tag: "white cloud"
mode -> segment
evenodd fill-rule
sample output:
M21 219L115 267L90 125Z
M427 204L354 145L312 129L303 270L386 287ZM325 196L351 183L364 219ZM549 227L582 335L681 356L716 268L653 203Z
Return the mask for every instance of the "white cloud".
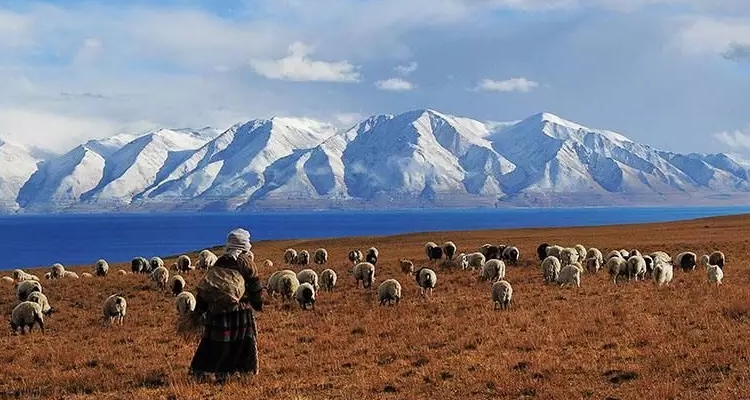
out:
M411 62L405 65L400 65L395 67L394 70L396 73L402 76L406 76L416 71L418 67L418 63L414 61Z
M338 126L348 128L360 122L364 117L361 113L339 113L334 115L335 122Z
M390 78L390 79L375 81L375 85L378 89L388 91L409 91L414 89L414 85L410 82L406 80L399 78Z
M727 50L722 54L724 58L733 61L739 61L737 62L746 61L744 62L750 61L750 43L742 43L732 42Z
M478 84L475 90L482 91L509 92L521 92L525 93L537 88L539 83L522 77L520 78L513 78L502 81L498 81L485 78Z
M744 18L722 18L700 17L681 18L678 34L676 38L678 47L684 54L696 56L709 55L726 55L738 46L750 46L750 19Z
M309 81L330 82L359 82L360 74L357 67L346 61L329 62L312 60L308 57L314 49L299 42L295 42L289 46L289 56L276 60L251 60L251 66L256 73L268 79L283 80L301 82Z
M750 149L750 127L744 130L740 130L720 132L713 135L716 140L734 150L738 151Z
M14 47L24 45L30 43L30 38L29 36L32 25L31 20L25 16L0 9L0 48L7 47Z

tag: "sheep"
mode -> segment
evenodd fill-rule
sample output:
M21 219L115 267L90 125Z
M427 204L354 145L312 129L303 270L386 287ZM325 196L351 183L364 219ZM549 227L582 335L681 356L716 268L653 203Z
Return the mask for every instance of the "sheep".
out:
M503 251L503 259L509 262L510 264L515 265L518 263L520 257L520 253L517 247L513 246L507 246Z
M553 256L548 256L542 261L541 266L544 282L548 284L553 282L557 282L562 266L558 258Z
M84 271L81 275L82 278L87 278L85 279L92 278L93 278L93 275L89 273L85 272Z
M401 259L399 260L400 266L400 268L403 274L412 274L414 270L414 265L412 261L405 259Z
M362 262L354 266L353 272L355 279L356 286L359 287L359 281L363 281L363 288L370 288L375 278L375 267L372 263L366 262Z
M469 268L469 260L468 256L464 253L460 253L458 257L459 267L460 265L461 270L465 270Z
M283 275L287 275L291 274L296 278L296 273L291 270L288 269L284 270L280 270L275 272L270 275L267 286L267 290L269 295L273 296L277 293L282 293L279 289L279 280Z
M717 265L707 265L707 275L709 284L714 283L718 286L722 284L723 272L722 268Z
M505 265L503 261L494 259L486 261L482 268L482 271L480 276L480 280L494 282L500 279L504 279L505 275Z
M537 248L537 254L540 262L547 258L547 248L551 246L547 243L541 243Z
M431 269L424 267L415 272L415 277L418 284L420 288L420 294L424 297L428 291L431 297L433 289L435 287L437 280L437 276L435 272Z
M673 268L672 264L660 261L656 261L653 274L653 279L655 283L660 287L665 284L669 287L669 284L673 278Z
M401 285L397 280L393 279L387 279L380 284L378 288L378 297L379 305L383 305L387 304L389 305L398 304L402 295L402 289Z
M56 310L50 306L49 301L46 295L40 292L33 292L28 296L26 301L30 301L38 303L42 309L42 313L46 316L50 316Z
M565 248L560 251L560 256L559 258L561 262L562 266L570 265L576 263L578 260L578 252L573 248Z
M191 313L195 310L196 304L196 300L194 295L190 292L184 291L176 296L176 308L179 315L183 316Z
M263 267L265 270L269 270L273 268L274 266L273 261L269 259L265 259L263 262Z
M606 259L607 262L611 259L615 257L624 258L619 251L615 250L611 251L607 254Z
M103 277L107 275L109 270L109 266L106 260L102 259L99 259L95 265L94 269L96 276L98 276Z
M104 318L109 320L109 325L113 325L116 320L119 325L122 325L126 314L127 306L127 302L125 298L116 294L115 294L108 297L105 301L103 305L103 312Z
M8 276L3 276L0 280L5 283L14 283L14 279Z
M723 252L719 251L715 251L710 254L709 259L710 264L718 266L721 269L723 269L725 262L725 256Z
M313 311L315 308L315 294L316 292L313 286L309 282L304 282L299 285L296 289L294 295L295 298L303 310L306 310L308 305L309 305Z
M428 259L429 261L433 261L440 260L443 258L443 248L433 244L432 242L433 247L429 248Z
M50 272L48 272L44 274L44 278L45 280L49 280L53 279L52 277L52 273Z
M625 249L621 249L620 251L619 249L620 256L627 261L627 260L630 256L630 253L626 250Z
M204 270L212 268L215 264L218 258L214 253L207 249L203 249L199 254L199 257L195 267L198 269Z
M630 258L626 261L627 267L628 280L631 280L633 277L637 283L638 278L645 279L646 267L646 262L642 256L638 255L634 255L633 256L634 252L630 252Z
M300 284L295 274L283 274L279 276L277 284L277 290L281 295L282 299L287 301L292 299L300 285Z
M500 259L502 254L499 247L494 245L488 244L484 244L478 251L483 254L486 260Z
M633 249L628 252L628 260L633 257L636 256L641 256L642 258L642 254L640 251L636 249Z
M710 256L708 255L703 255L699 258L698 262L698 266L699 265L702 267L708 267L710 264L711 266L710 260Z
M34 292L43 292L41 284L37 281L29 280L19 282L16 286L16 294L19 301L26 301L29 295Z
M603 256L600 250L596 248L589 248L586 253L585 259L596 258L598 261L601 266L604 262Z
M658 251L651 253L650 256L653 260L654 264L658 262L667 263L671 264L672 260L671 256L667 253L662 251Z
M303 250L298 253L296 261L296 264L304 266L309 265L310 261L310 255L308 251L307 250Z
M180 255L177 260L177 268L178 272L187 273L188 273L196 268L192 264L192 262L189 256L185 255Z
M443 252L448 260L453 260L457 250L457 247L454 242L450 241L448 241L443 244Z
M331 269L327 269L322 271L320 275L320 280L323 291L327 291L329 292L333 291L336 285L337 279L337 275L335 271Z
M362 251L358 249L355 249L348 252L348 259L352 264L356 264L362 261L363 261L364 257Z
M150 266L149 261L142 257L137 257L131 260L131 271L134 273L146 273L150 271Z
M581 273L583 269L578 263L574 263L569 265L564 266L561 270L557 281L560 285L562 287L566 285L575 285L576 287L580 287Z
M156 284L159 289L164 289L168 283L169 277L169 271L164 267L159 267L152 272L150 276L151 281Z
M72 271L64 271L62 277L65 278L79 279L79 275L76 273Z
M379 253L378 249L374 247L370 247L367 251L366 255L365 256L365 261L373 265L377 265L377 262L379 257Z
M438 246L435 242L430 241L430 242L425 243L424 247L426 256L428 260L432 261L433 259L434 249L439 247ZM442 248L440 251L440 257L442 257Z
M319 290L319 278L317 274L314 270L310 269L303 269L296 274L298 280L300 284L304 283L308 283L312 285L316 292Z
M17 269L13 271L13 279L16 281L24 281L28 280L39 281L38 277L32 274L27 273L21 269Z
M477 269L482 268L486 261L485 255L481 254L483 253L478 252L467 255L468 267L472 269L473 270Z
M654 261L652 257L648 255L644 255L642 256L646 265L646 272L645 276L652 277L653 270L654 266Z
M559 259L560 259L560 253L562 252L563 248L563 247L556 245L551 245L546 248L546 255L549 256L553 256Z
M62 278L65 272L65 269L63 265L59 263L56 263L52 265L51 270L51 278L54 279L58 279Z
M618 276L622 276L627 275L627 269L626 260L619 256L617 257L613 257L608 260L606 265L614 284L616 284Z
M598 258L594 257L593 257L586 259L586 261L585 268L587 272L592 273L597 273L601 268L601 262Z
M497 310L499 305L500 310L505 310L509 309L511 304L513 291L511 284L507 281L503 280L499 280L493 284L491 289L491 293L493 304L493 309Z
M38 324L43 335L44 333L44 315L42 311L42 306L36 302L30 301L23 301L16 306L12 311L10 322L10 327L15 334L20 326L21 330L21 335L25 334L25 327L28 327L30 333L32 331L34 324Z
M295 264L296 264L298 254L296 250L292 248L290 248L285 250L284 255L284 263L288 265Z
M581 261L586 260L587 252L586 248L582 245L581 244L577 244L572 247L577 251L578 255L578 261Z
M679 267L685 272L691 271L695 269L696 265L697 258L695 253L689 252L683 252L674 257L674 265Z
M176 296L183 292L185 288L186 283L183 277L179 275L172 275L169 280L169 289L171 290L172 294Z
M117 274L122 276L127 275L127 272L125 270L119 269L121 270L118 270Z
M324 264L328 262L328 254L327 250L323 248L320 248L315 251L314 256L314 263L320 265Z

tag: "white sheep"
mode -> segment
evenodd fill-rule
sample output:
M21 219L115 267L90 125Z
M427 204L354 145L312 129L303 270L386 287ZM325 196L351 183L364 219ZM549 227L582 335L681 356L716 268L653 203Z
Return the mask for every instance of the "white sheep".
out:
M710 256L708 255L703 255L699 258L698 263L698 265L702 267L707 268L710 264L711 266L710 260Z
M363 261L364 257L362 251L358 249L354 249L354 250L349 251L348 256L349 261L353 264L356 264Z
M365 255L365 261L373 265L376 265L379 257L379 250L375 247L370 247L367 251Z
M619 276L627 276L627 267L626 260L620 256L610 258L607 262L607 269L612 279L615 285Z
M558 278L558 282L562 288L564 285L574 285L580 288L581 274L583 270L582 266L578 263L574 263L569 265L564 266L561 270Z
M557 282L562 266L558 258L554 256L548 256L542 261L541 266L544 282L548 284L553 282Z
M99 259L95 265L94 270L94 271L96 275L102 277L107 275L109 270L109 266L106 260L102 259Z
M159 267L152 272L150 276L151 281L156 284L158 288L163 289L165 288L168 282L169 278L169 271L164 267Z
M56 263L52 265L51 270L51 278L54 279L58 279L62 278L65 272L65 268L62 264L58 263Z
M671 263L661 262L663 261L657 261L654 266L653 277L654 282L660 287L666 284L668 287L673 278L673 267Z
M564 248L558 245L551 245L546 247L546 255L549 256L553 256L559 259L560 259L560 253L561 253L563 249Z
M294 292L294 296L297 301L302 309L306 311L308 304L313 311L315 308L315 297L316 291L313 286L309 282L304 282L299 285Z
M42 313L46 316L50 316L55 310L50 305L49 301L46 295L40 292L33 292L28 296L26 301L30 301L38 303L42 309Z
M44 333L44 315L41 307L38 303L30 301L23 301L16 306L12 311L10 322L10 327L15 334L20 326L21 330L21 334L26 334L25 329L27 326L30 333L33 328L34 324L38 324L43 335Z
M44 278L45 280L49 280L53 279L52 277L52 273L50 272L48 272L44 274Z
M480 277L480 280L494 282L500 279L504 279L505 275L505 271L506 267L503 261L495 259L491 259L484 263Z
M287 275L289 274L293 275L296 280L296 273L291 270L288 269L284 270L279 270L271 274L268 280L267 289L269 295L273 296L277 293L282 293L279 289L279 280L283 275Z
M602 253L599 249L595 248L589 248L586 254L586 255L585 259L596 258L601 266L604 262L604 259Z
M14 280L19 282L28 280L39 281L38 277L32 274L27 273L21 269L17 269L13 271L13 276Z
M455 243L451 241L448 241L443 244L443 251L445 255L448 260L453 260L457 250L457 247Z
M560 256L559 258L562 266L570 265L578 262L578 251L573 248L565 248L560 251Z
M117 274L123 276L127 275L128 274L127 271L121 269L119 270L118 270Z
M303 265L301 266L309 265L310 261L310 255L308 251L306 250L302 250L298 253L296 261L297 266L298 265Z
M297 251L294 249L290 248L285 250L284 255L284 260L285 264L289 265L292 264L296 264L298 255Z
M323 248L320 248L315 250L314 257L314 263L320 265L324 264L328 262L328 254L327 250Z
M624 258L620 252L616 250L612 250L614 251L611 251L607 254L606 259L607 262L611 259L615 257Z
M320 280L322 289L329 292L333 291L336 285L337 279L337 275L335 271L331 269L327 269L322 271L320 275Z
M199 254L198 260L196 264L196 268L204 270L212 268L215 264L218 258L213 252L208 249L203 249Z
M34 292L43 292L41 284L37 281L29 280L19 282L16 286L16 294L19 301L26 301L29 295Z
M493 284L491 289L491 293L493 304L493 309L497 310L499 306L499 308L505 310L509 309L512 300L513 290L511 284L507 281L503 280L499 280Z
M717 265L707 265L707 272L708 280L709 284L714 283L718 286L722 284L723 274L723 270Z
M687 272L695 269L697 262L697 257L695 253L691 252L683 252L674 257L673 265L680 267L683 271Z
M82 279L83 278L89 279L87 278L93 278L93 275L87 272L83 272L81 275Z
M64 278L75 279L79 279L79 275L76 273L72 271L64 271L63 275L61 276Z
M186 286L186 282L182 276L175 274L169 278L168 286L172 293L172 294L176 296L183 292Z
M436 285L437 280L437 276L435 272L431 269L423 267L415 272L415 277L419 287L420 287L420 294L424 297L428 292L431 297L433 289Z
M519 249L515 246L509 246L504 248L503 253L503 259L509 262L510 264L515 265L517 264L520 258L520 253Z
M180 255L177 260L177 270L180 272L184 273L188 273L196 268L192 264L192 262L189 256L185 255Z
M477 252L467 255L468 267L473 270L477 269L481 269L484 265L486 261L486 257L480 252Z
M709 261L711 265L715 265L719 267L721 270L724 267L726 259L724 253L720 251L713 251L709 256Z
M601 268L601 260L595 257L592 257L587 259L586 260L585 268L587 272L592 273L597 273Z
M580 262L587 259L587 250L584 246L580 244L577 244L572 247L577 251L578 257L578 261Z
M400 259L399 262L400 268L402 273L407 274L412 274L414 270L414 265L412 261L405 259Z
M5 283L14 283L14 279L8 276L3 276L0 280Z
M277 292L280 293L283 300L291 300L295 295L300 284L295 274L283 274L279 276L277 284Z
M628 252L628 259L635 256L641 256L642 258L642 253L638 250L637 249L633 249Z
M296 274L297 278L301 285L303 283L308 283L312 285L316 292L319 290L319 279L318 275L314 270L310 269L303 269Z
M377 291L378 293L378 301L381 306L386 304L391 305L399 303L402 296L402 289L401 285L397 280L393 279L387 279L380 284Z
M363 282L363 288L370 288L374 282L375 278L375 267L372 263L366 262L362 262L354 266L353 270L353 274L355 278L357 288L359 284L359 280Z
M657 262L668 263L672 263L672 259L670 255L668 253L661 251L658 251L651 253L650 256L653 260L655 265Z
M122 325L126 314L127 308L127 302L125 298L121 296L115 294L108 297L105 301L103 305L103 312L104 318L109 320L109 324L112 325L116 320L119 325Z
M264 270L269 270L273 268L274 266L274 265L273 261L269 259L264 259L263 264L262 263Z
M469 260L468 256L464 253L460 253L458 257L459 267L460 265L461 270L467 270L469 267Z
M642 256L638 255L632 255L635 253L631 251L630 254L630 258L626 261L627 267L628 280L635 279L637 282L640 276L641 279L645 279L646 269L646 261Z
M176 296L176 308L179 315L186 315L192 313L195 309L196 305L196 301L195 297L191 292L184 291Z

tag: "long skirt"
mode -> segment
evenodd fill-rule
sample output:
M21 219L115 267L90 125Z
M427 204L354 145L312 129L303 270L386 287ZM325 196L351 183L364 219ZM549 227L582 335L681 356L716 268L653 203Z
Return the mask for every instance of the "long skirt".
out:
M258 374L257 331L252 310L248 309L226 313L210 315L206 324L203 336L192 360L190 368L191 372L195 374L207 373L228 374L238 372Z

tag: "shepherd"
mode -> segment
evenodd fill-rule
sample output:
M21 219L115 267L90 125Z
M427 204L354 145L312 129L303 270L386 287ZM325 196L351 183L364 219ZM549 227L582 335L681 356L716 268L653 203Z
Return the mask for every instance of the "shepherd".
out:
M203 330L202 337L190 365L190 373L202 382L208 374L214 374L218 383L222 383L233 373L258 375L257 328L252 310L262 311L261 284L256 267L247 255L251 247L249 231L238 228L229 232L224 253L198 284L196 295L196 308L191 318L201 321Z

